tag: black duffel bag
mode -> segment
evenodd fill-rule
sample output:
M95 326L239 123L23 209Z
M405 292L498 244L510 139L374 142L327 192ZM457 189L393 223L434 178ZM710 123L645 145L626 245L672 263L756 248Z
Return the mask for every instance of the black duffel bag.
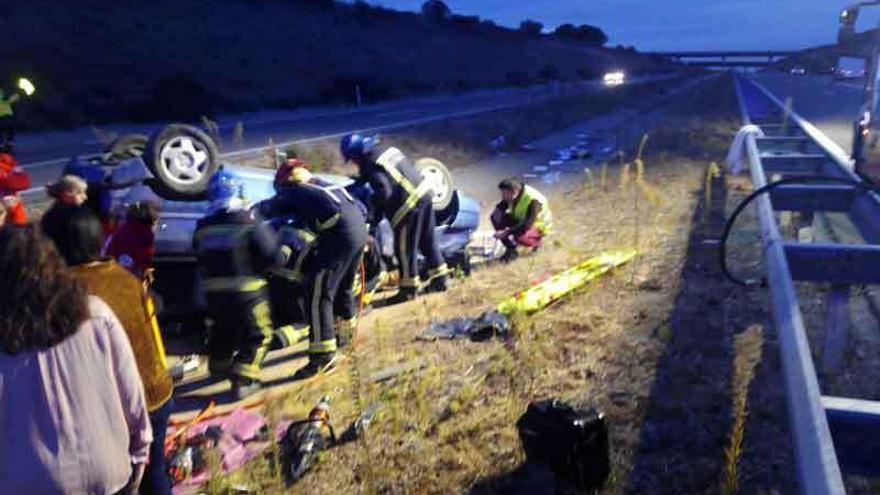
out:
M594 410L577 411L567 404L555 399L532 402L517 423L517 429L528 461L545 465L553 472L561 488L588 491L600 489L604 484L609 474L609 453L607 428L603 416Z

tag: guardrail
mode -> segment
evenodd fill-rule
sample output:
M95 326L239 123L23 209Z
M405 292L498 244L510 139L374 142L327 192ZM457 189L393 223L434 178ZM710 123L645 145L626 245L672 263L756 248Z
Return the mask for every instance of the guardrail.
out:
M827 299L826 336L822 353L822 370L832 375L843 361L849 323L850 285L880 283L880 247L871 243L880 243L880 200L876 194L856 185L846 185L831 179L827 182L782 185L756 199L768 285L770 290L773 315L778 334L784 383L800 493L821 495L846 493L842 473L872 475L880 474L880 402L822 396L793 281L825 282L832 284ZM735 76L735 90L739 101L743 123L760 126L765 137L748 136L746 143L752 183L755 189L765 186L769 177L821 176L859 181L846 154L809 122L788 108L771 93L757 83L742 76ZM867 244L805 243L783 237L775 215L780 211L799 211L811 224L813 214L823 212L846 213Z

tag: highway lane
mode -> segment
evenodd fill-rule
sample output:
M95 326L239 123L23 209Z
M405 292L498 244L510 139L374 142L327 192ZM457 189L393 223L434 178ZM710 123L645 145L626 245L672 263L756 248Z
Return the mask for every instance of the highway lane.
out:
M791 96L793 110L812 123L844 150L847 154L851 153L852 126L861 108L863 92L861 84L852 82L834 82L830 76L796 76L779 73L761 73L751 76L757 81L773 93L782 101Z
M276 143L321 139L340 135L355 130L379 131L523 105L549 98L558 97L562 91L573 92L580 91L593 92L606 90L598 82L555 87L539 86L524 88L478 91L457 95L436 96L396 101L356 108L317 108L294 111L273 111L223 117L217 120L221 130L221 153L231 160L243 154L252 154L265 146L270 138ZM62 164L72 156L97 153L103 146L92 128L19 135L15 154L31 175L35 194L38 187L58 176ZM149 133L157 128L159 124L106 126L100 129L101 134ZM672 78L676 75L634 77L628 84L641 84ZM237 121L244 123L244 142L233 145L232 131Z

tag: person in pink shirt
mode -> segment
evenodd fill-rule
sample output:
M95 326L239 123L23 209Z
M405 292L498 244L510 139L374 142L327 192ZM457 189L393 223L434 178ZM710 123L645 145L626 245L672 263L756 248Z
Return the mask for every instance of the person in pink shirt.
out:
M101 299L87 296L86 287L67 271L65 264L53 246L33 225L19 226L8 225L0 228L0 439L0 494L79 495L108 495L137 493L147 459L152 436L144 390L129 341L116 316Z

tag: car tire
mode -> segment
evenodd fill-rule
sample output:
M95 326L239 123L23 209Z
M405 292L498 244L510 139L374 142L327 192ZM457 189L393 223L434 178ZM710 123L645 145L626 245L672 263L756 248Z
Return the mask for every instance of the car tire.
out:
M132 158L140 157L144 154L149 138L143 134L125 134L111 141L104 149L105 161L109 163L117 163Z
M149 138L143 158L154 178L151 184L158 194L168 198L191 199L199 199L204 194L211 178L219 168L218 151L215 142L204 132L192 126L179 124L171 124L162 128Z
M424 180L430 181L434 191L432 197L432 203L434 211L442 211L448 207L453 198L454 186L452 175L446 166L438 160L431 158L423 158L416 161L414 164L417 170L421 173Z

